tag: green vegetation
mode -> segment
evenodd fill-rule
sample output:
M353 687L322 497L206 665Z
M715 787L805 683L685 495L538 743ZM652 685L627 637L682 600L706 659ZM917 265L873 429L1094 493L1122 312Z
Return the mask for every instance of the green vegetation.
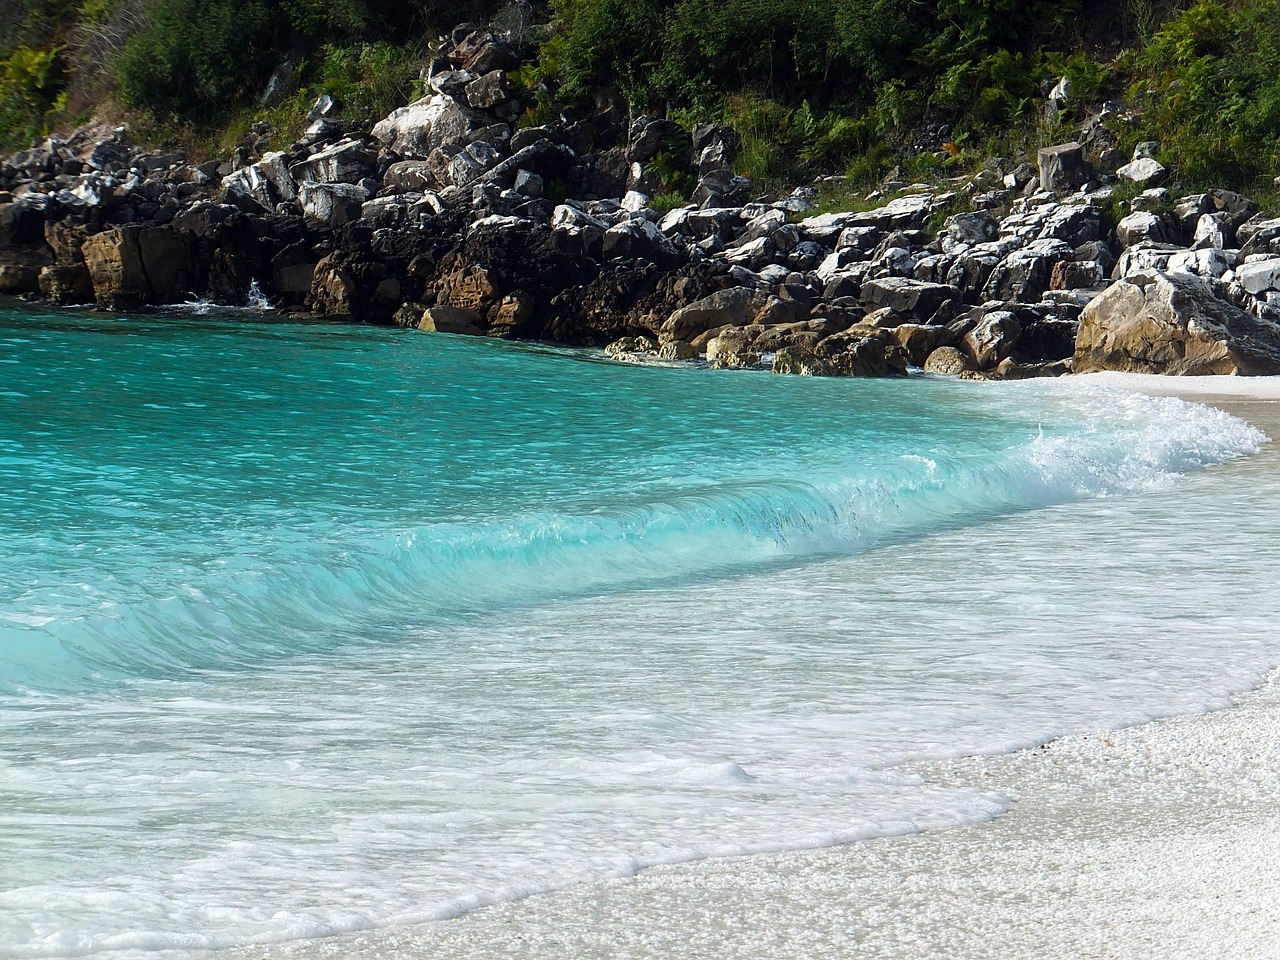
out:
M915 0L551 0L532 4L534 21L547 22L538 59L509 78L525 105L522 126L546 122L569 106L589 113L600 91L616 91L637 111L668 116L689 130L703 120L729 123L740 137L739 170L767 187L841 173L851 185L945 175L970 168L989 155L1024 156L1040 144L1072 135L1086 108L1109 98L1123 99L1133 110L1108 121L1125 152L1141 140L1157 140L1177 182L1256 188L1280 174L1280 0L940 0L926 5ZM316 95L330 93L347 119L374 119L421 92L416 79L438 33L465 19L518 23L526 37L529 12L503 0L0 0L0 145L25 146L55 125L69 126L109 103L149 124L148 129L223 149L264 119L282 140L297 134ZM688 195L695 183L674 146L659 157L653 172L667 203ZM1047 109L1045 91L1065 75L1073 96L1060 114ZM271 104L260 102L269 78L287 61L292 67Z
M384 0L208 0L154 0L147 26L127 40L115 66L124 103L181 116L217 116L229 106L244 103L261 90L272 70L294 49L320 65L325 80L335 79L349 92L353 86L351 75L363 76L376 86L396 58L389 45L373 43L378 36L403 35L414 26L411 5ZM333 38L343 38L340 44L328 42Z
M56 65L58 50L34 50L20 45L4 60L0 62L0 129L10 131L9 137L13 142L25 143L33 140L45 131L47 114L57 112L65 102L58 88Z
M932 5L903 0L552 0L559 29L543 50L562 97L584 99L601 86L619 89L637 110L655 110L691 120L714 119L732 124L742 143L740 167L758 180L778 182L842 170L853 182L872 182L897 165L906 176L946 171L999 148L1020 152L1072 132L1083 106L1123 96L1135 111L1115 129L1124 150L1145 139L1158 140L1177 181L1257 186L1280 173L1280 6L1276 0L1129 0L1124 5L1090 0L943 0ZM1046 85L1065 75L1070 80L1072 109L1056 115L1044 110Z
M331 93L348 119L368 119L401 104L410 93L432 31L471 16L492 14L498 4L391 0L10 0L7 21L0 26L0 145L23 146L45 133L50 118L69 103L86 115L106 101L151 118L156 129L192 132L217 139L218 132L246 126L255 117L300 121L310 104L300 105L301 98ZM267 109L258 102L271 76L285 61L292 65L282 95Z
M1160 159L1184 182L1210 182L1251 187L1267 183L1280 173L1280 3L1257 1L1231 4L1201 0L1157 31L1135 62L1128 98L1139 112L1137 121L1124 128L1126 147L1140 140L1158 140L1162 148Z
M546 46L544 60L554 64L563 97L584 99L601 86L617 87L638 110L680 106L695 119L719 119L732 124L742 140L742 169L758 179L779 179L798 172L823 173L851 165L856 176L874 177L907 147L907 138L923 123L943 124L953 132L948 142L988 135L1004 127L1034 122L1041 84L1066 72L1088 94L1104 85L1106 70L1083 55L1082 24L1106 22L1111 29L1115 5L1084 0L956 0L924 5L910 0L554 0L559 30Z

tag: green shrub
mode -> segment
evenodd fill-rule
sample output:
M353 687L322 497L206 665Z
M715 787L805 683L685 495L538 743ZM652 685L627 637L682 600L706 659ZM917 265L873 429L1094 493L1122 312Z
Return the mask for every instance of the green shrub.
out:
M908 0L879 0L875 2L835 4L831 65L842 70L850 66L856 67L858 81L875 87L890 80L913 81L921 72L921 65L912 61L918 45L930 35L927 23L922 18L920 5Z
M318 64L324 82L334 85L356 114L366 114L398 101L406 92L405 61L415 54L412 44L391 44L384 39L388 34L408 39L422 11L415 5L389 0L152 0L145 27L128 40L115 67L124 102L179 117L213 120L258 95L268 76L287 51L299 50Z
M1270 0L1252 0L1230 5L1212 0L1200 0L1156 32L1138 62L1139 73L1129 93L1140 109L1137 122L1123 129L1126 147L1138 140L1153 139L1162 143L1162 158L1177 180L1187 184L1218 184L1251 186L1280 174L1280 3Z
M755 87L773 95L789 95L819 84L832 60L828 39L835 4L815 4L800 0L681 0L668 15L662 37L660 84L663 93L690 101L727 91Z
M150 25L126 44L117 68L122 97L129 105L147 107L177 115L189 113L216 114L258 90L270 70L277 39L284 23L264 0L158 0L152 10Z
M1010 123L1035 129L1043 81L1066 74L1081 101L1097 94L1111 80L1105 68L1077 52L1082 21L1109 23L1124 14L1101 0L943 0L935 4L901 0L553 0L556 33L543 47L544 76L560 79L562 96L582 100L601 86L617 89L638 109L725 117L740 134L743 170L766 179L828 171L850 162L884 138L891 152L925 117L949 122L957 132L985 134ZM873 157L867 170L882 165Z
M0 63L0 140L10 147L25 147L47 132L45 120L47 114L58 107L60 86L58 57L60 50L35 50L25 47L19 47Z
M726 120L737 136L739 142L737 170L759 184L768 184L780 179L793 167L790 157L791 127L791 111L784 105L768 98L752 94L742 94L728 97L725 107Z
M648 206L658 213L665 213L687 204L688 198L684 193L673 191L659 192L651 196Z
M382 42L343 47L328 44L323 47L321 72L323 89L341 102L345 116L369 119L382 117L411 98L422 57L419 51Z
M586 98L597 87L614 87L634 102L643 103L654 95L654 75L661 57L661 28L663 20L663 4L658 0L553 0L552 5L559 22L559 29L544 47L543 57L557 64L563 95L570 98Z

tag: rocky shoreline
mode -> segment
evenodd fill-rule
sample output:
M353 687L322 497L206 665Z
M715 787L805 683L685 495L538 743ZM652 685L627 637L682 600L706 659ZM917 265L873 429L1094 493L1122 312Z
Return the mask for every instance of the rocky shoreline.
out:
M1243 196L1221 189L1177 198L1159 184L1165 173L1146 144L1123 167L1101 117L1123 107L1103 104L1076 141L1040 150L1037 166L990 160L977 175L937 184L886 183L861 211L818 212L812 187L779 199L751 201L751 183L734 172L736 140L728 127L701 124L690 134L670 120L629 116L624 102L601 97L592 111L518 127L534 98L513 80L526 50L473 24L458 26L423 74L428 94L365 131L327 118L333 103L321 97L304 138L274 152L262 128L226 163L189 164L183 155L130 148L122 131L88 127L0 162L0 293L124 311L198 298L240 306L255 286L282 312L444 332L603 347L620 360L668 359L808 375L893 376L915 368L979 378L1017 378L1102 370L1199 375L1280 373L1280 225ZM688 205L673 206L663 178L675 167L697 177Z

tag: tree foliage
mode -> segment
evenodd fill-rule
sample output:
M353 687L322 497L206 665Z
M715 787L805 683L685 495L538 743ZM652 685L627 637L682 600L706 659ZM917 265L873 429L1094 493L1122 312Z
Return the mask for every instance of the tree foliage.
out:
M1045 45L1065 50L1075 42L1074 24L1087 0L942 0L934 5L905 0L558 0L553 5L559 25L555 51L570 92L616 85L636 101L710 101L747 88L789 101L810 98L871 103L880 84L892 81L929 84L949 69L1002 53L1026 55Z
M414 13L412 5L384 0L154 0L146 27L127 42L116 68L125 103L183 115L214 112L242 101L262 87L264 80L288 49L313 50L337 37L348 44L403 31L411 25Z

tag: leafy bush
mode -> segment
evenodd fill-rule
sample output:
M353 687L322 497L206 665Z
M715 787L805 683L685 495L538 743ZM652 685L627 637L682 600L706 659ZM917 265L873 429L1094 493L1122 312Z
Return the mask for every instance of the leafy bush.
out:
M665 94L694 101L714 93L754 86L773 93L791 94L819 84L830 62L829 38L835 5L821 5L795 0L681 0L668 14L663 32L659 88Z
M755 182L766 184L782 178L792 167L789 148L791 137L791 114L786 105L758 95L742 94L729 97L726 103L726 120L735 132L739 141L737 169Z
M1127 147L1142 139L1156 139L1162 144L1162 159L1184 183L1250 185L1280 173L1280 5L1272 0L1252 0L1230 5L1212 0L1200 0L1155 33L1139 60L1139 73L1130 95L1141 111L1137 122L1125 130Z
M882 140L904 147L907 133L926 118L964 133L982 133L1007 124L1037 124L1042 82L1065 73L1081 97L1092 96L1108 81L1106 70L1075 51L1081 20L1117 17L1112 5L1096 0L943 0L935 4L897 0L553 0L557 33L543 48L543 63L562 82L561 95L582 100L601 87L617 88L639 110L663 109L670 115L687 110L728 119L742 139L742 169L767 180L801 172L822 172L837 168ZM883 166L874 157L865 170Z
M635 103L651 99L655 91L653 80L661 55L661 28L664 4L659 0L553 0L552 6L562 26L544 48L543 58L557 63L564 96L584 99L597 87L616 87Z
M343 47L327 44L323 47L321 71L324 90L340 101L346 114L371 119L381 117L410 99L421 61L420 51L384 42L376 42Z
M318 53L326 79L338 84L356 103L357 113L378 108L401 89L402 58L395 54L393 45L377 38L392 34L404 36L420 13L413 5L391 0L153 0L145 27L127 42L116 66L122 96L126 103L180 116L212 118L256 94L287 49L299 49L304 53Z
M737 170L763 186L779 186L800 171L810 175L834 171L853 157L866 151L877 139L874 122L867 118L850 116L835 110L820 110L807 99L794 109L779 101L755 94L738 94L727 99L722 119L732 127L739 141Z
M117 69L122 96L127 104L149 107L177 115L192 112L211 114L243 98L259 86L271 68L271 56L282 24L276 12L263 0L158 0L152 11L150 26L127 43Z
M35 50L25 47L19 47L0 63L0 131L5 142L12 146L25 146L45 133L45 115L57 106L58 74L58 50Z

